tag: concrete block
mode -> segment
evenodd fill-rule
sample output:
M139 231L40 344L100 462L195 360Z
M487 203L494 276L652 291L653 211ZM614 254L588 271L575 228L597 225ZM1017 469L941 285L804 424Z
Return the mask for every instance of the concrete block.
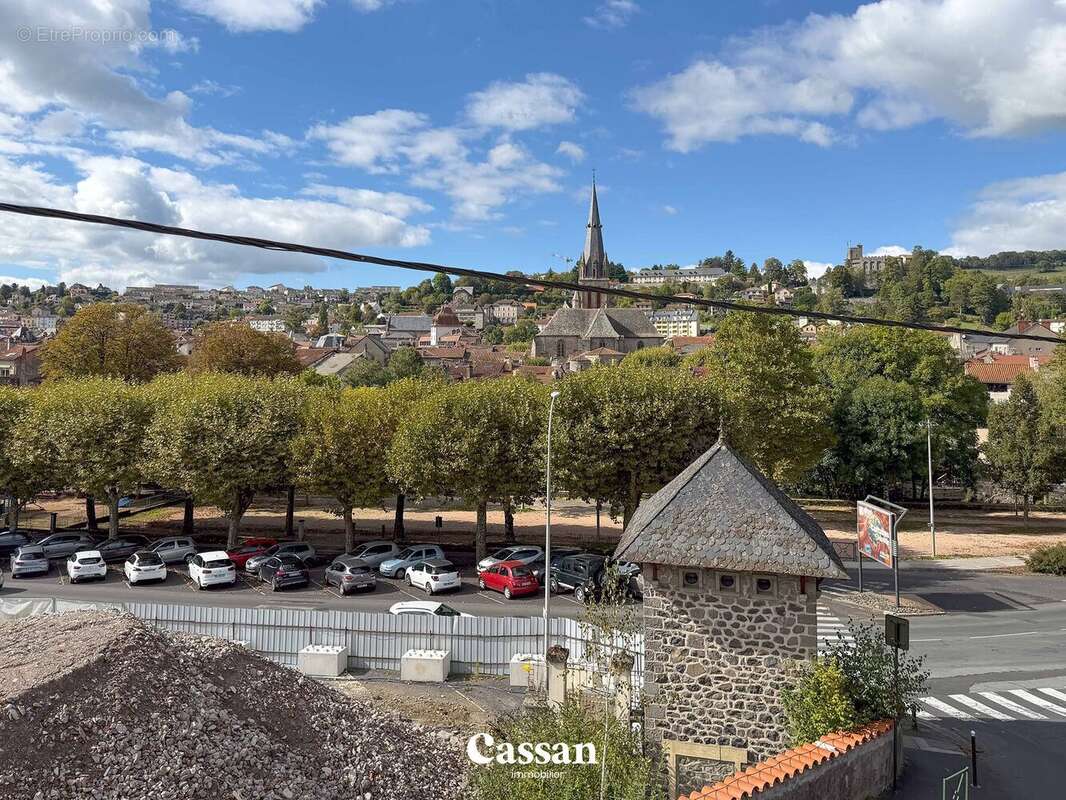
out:
M543 689L545 674L545 660L542 654L517 653L510 658L509 675L509 683L510 687L526 688L536 690Z
M298 668L301 673L311 676L336 677L346 672L349 651L346 646L309 645L300 650L298 654Z
M440 650L419 650L413 649L405 652L401 659L401 680L416 682L445 682L450 674L451 656L450 651Z

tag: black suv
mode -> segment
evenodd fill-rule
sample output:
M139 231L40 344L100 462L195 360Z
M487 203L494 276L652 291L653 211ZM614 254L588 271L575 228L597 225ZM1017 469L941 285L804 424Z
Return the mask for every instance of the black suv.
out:
M609 575L609 567L613 566L628 598L639 599L643 596L638 578L639 572L637 565L626 562L613 562L607 556L587 553L563 557L557 563L554 558L551 570L551 592L573 590L577 602L585 603L590 599L599 597L603 592L605 576Z

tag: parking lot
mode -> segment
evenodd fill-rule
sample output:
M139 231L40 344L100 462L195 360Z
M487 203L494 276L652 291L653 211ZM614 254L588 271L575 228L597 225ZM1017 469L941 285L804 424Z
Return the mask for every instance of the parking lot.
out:
M110 564L106 579L71 585L61 562L53 562L50 574L34 577L12 578L5 562L4 586L0 590L0 598L52 597L68 600L107 602L125 602L136 601L233 607L265 607L360 611L384 613L396 602L433 599L444 602L462 612L478 616L540 616L543 611L543 593L506 600L500 593L480 590L472 566L464 569L461 589L429 595L421 590L409 587L401 580L378 576L376 589L343 597L335 587L326 587L323 582L324 564L311 568L311 582L307 587L286 588L273 593L269 586L239 570L236 585L198 589L190 579L185 565L170 565L166 581L130 586L125 579L122 563ZM572 594L554 594L552 598L552 615L576 618L582 615L583 606L574 600Z

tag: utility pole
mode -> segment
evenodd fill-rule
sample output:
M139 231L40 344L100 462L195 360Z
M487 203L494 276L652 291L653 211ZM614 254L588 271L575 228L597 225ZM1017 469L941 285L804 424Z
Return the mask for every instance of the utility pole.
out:
M932 556L935 558L937 554L936 545L936 535L934 511L934 479L932 455L931 442L931 420L927 416L927 441L928 475L929 485L928 489L929 497L929 524L932 540Z
M551 503L552 499L551 478L551 435L554 404L559 395L559 391L553 391L550 395L547 432L546 477L546 520L545 543L544 600L544 640L543 644L544 656L544 672L545 694L548 687L548 652L550 645L550 605L551 583Z

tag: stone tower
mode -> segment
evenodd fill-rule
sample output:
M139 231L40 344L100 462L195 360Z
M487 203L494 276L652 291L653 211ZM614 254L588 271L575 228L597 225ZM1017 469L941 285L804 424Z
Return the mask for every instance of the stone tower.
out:
M641 564L644 581L645 658L644 686L646 731L651 739L663 745L673 789L714 782L743 766L771 756L787 748L785 722L780 696L789 662L817 655L816 604L818 579L846 577L846 572L821 527L751 464L720 441L637 509L616 550L615 558Z
M589 217L586 229L586 235L583 253L578 262L578 282L585 286L593 286L605 288L609 286L607 257L604 248L595 180L593 180ZM608 306L609 295L591 291L575 291L573 301L573 307L583 309L595 309Z

